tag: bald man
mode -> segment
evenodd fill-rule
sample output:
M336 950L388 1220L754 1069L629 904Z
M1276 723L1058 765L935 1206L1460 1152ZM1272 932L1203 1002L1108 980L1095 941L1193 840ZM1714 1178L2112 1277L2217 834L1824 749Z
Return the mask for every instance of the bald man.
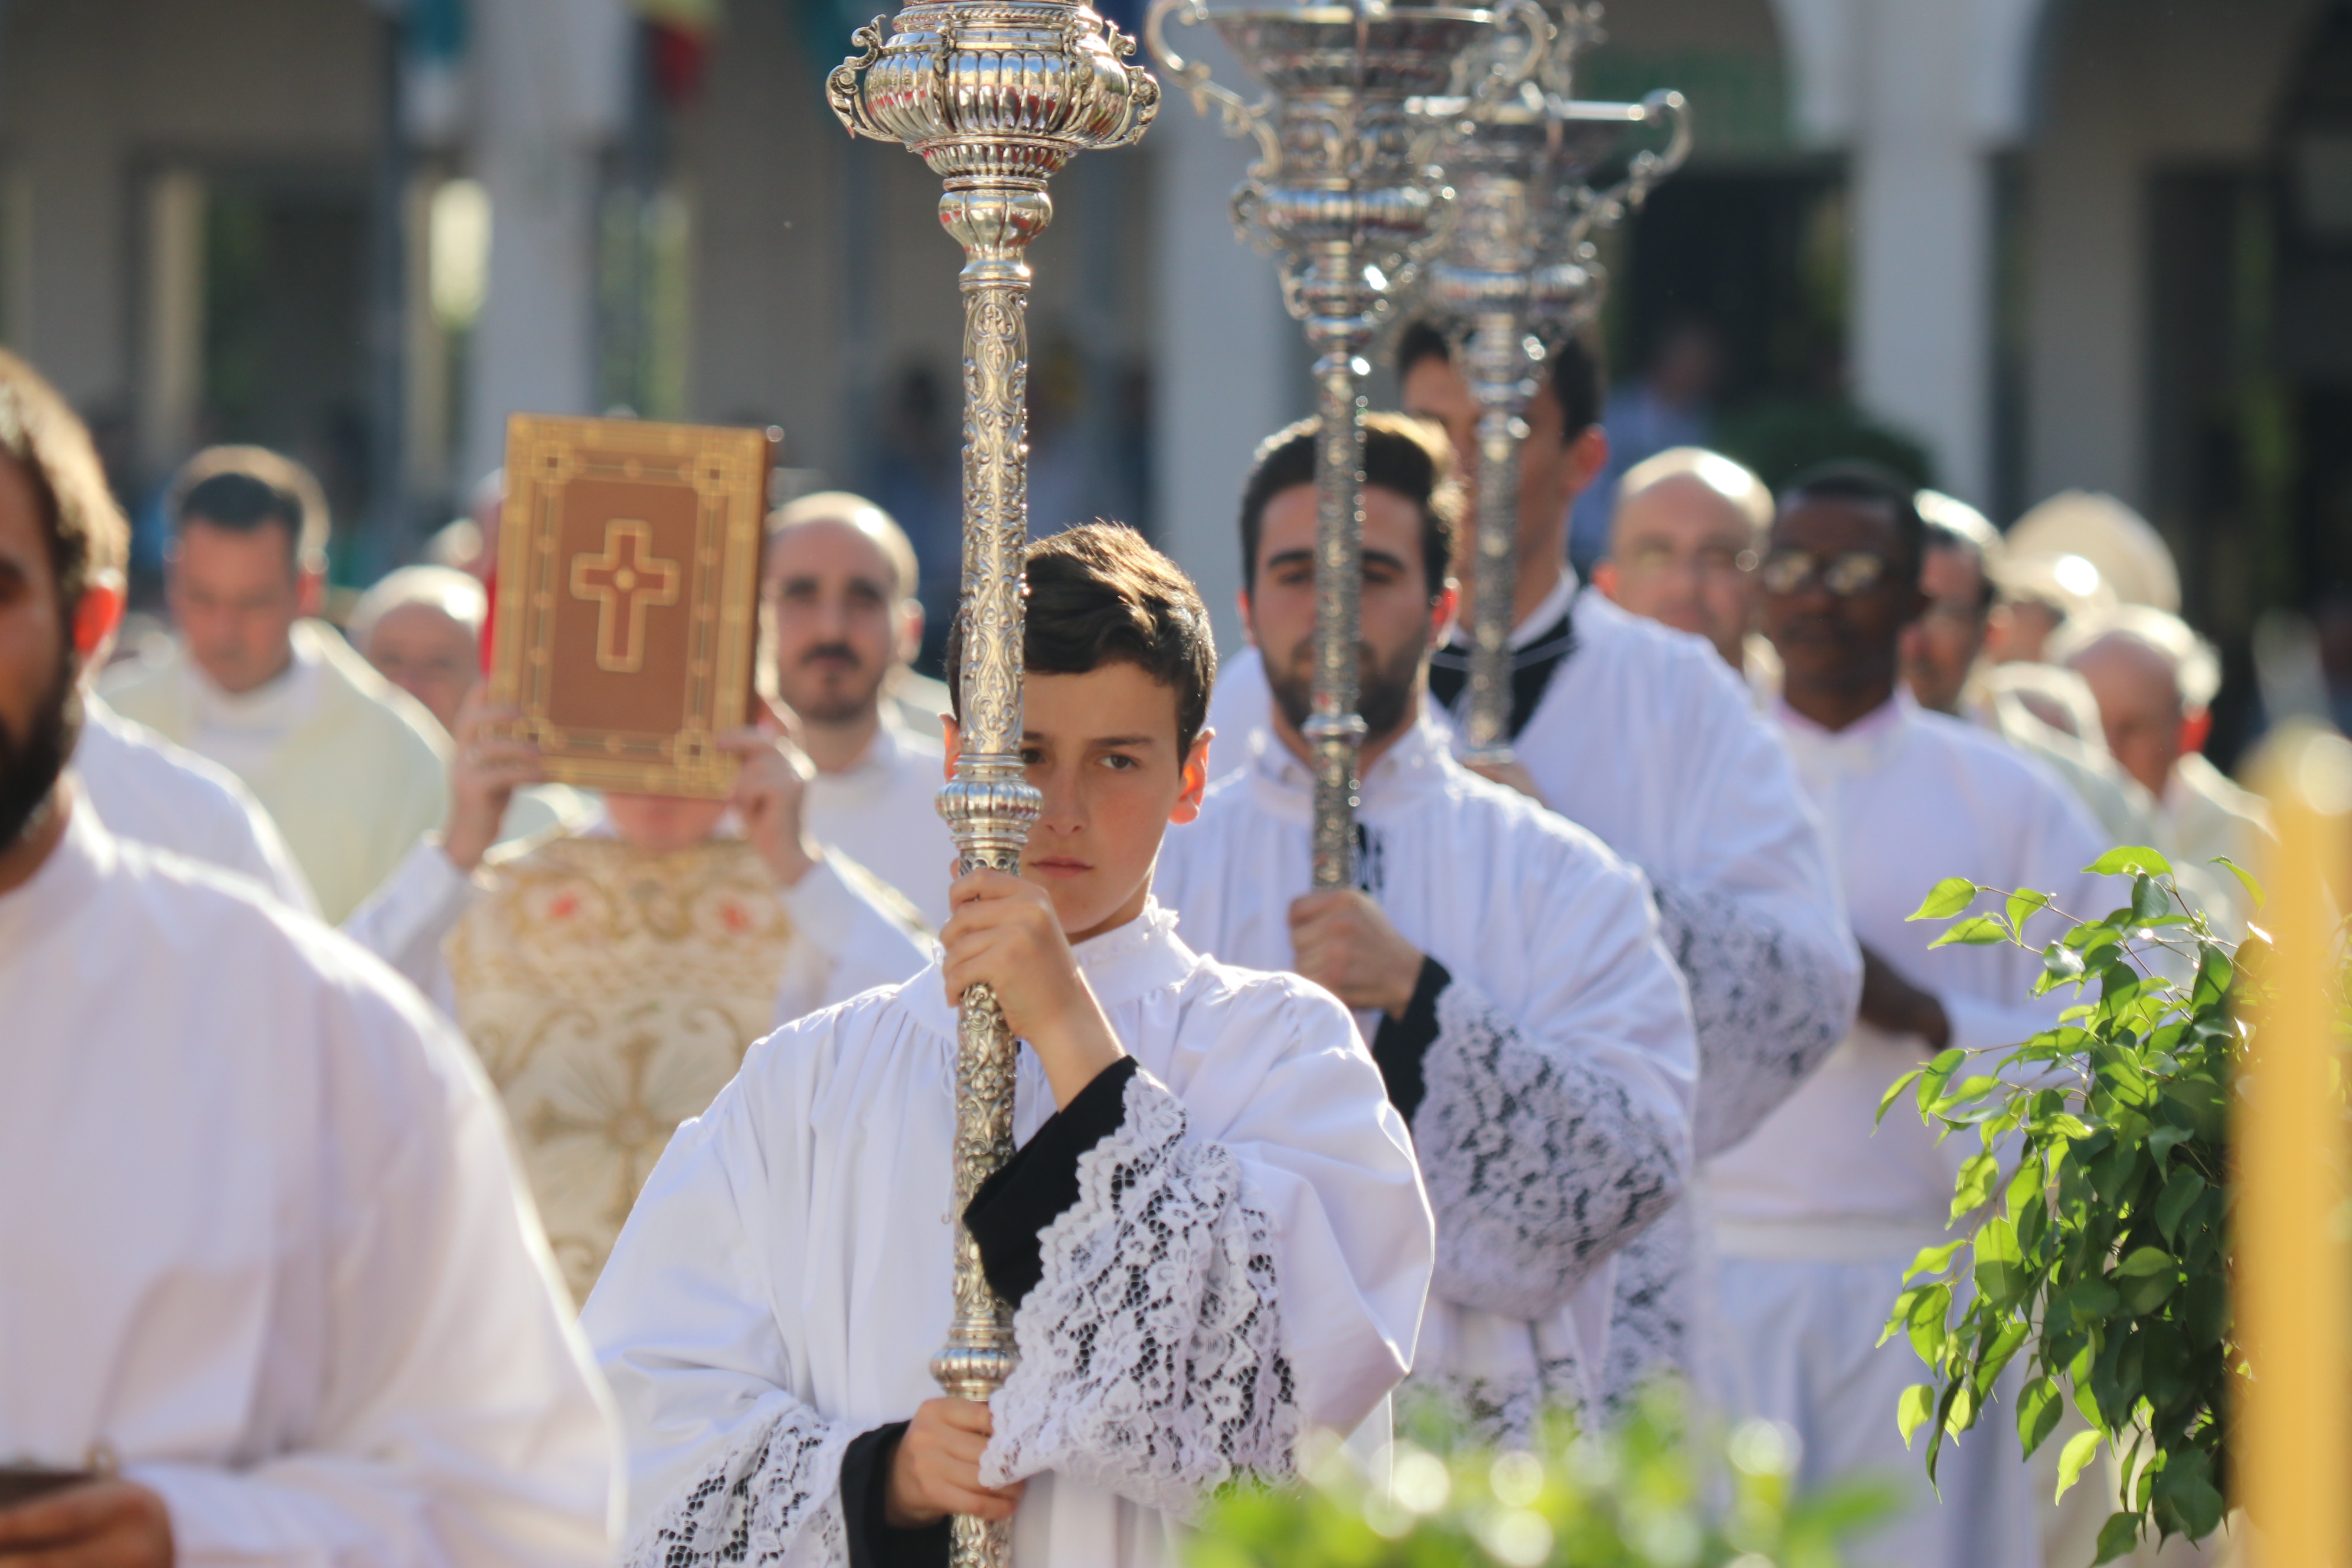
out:
M482 643L490 607L487 589L469 573L436 563L397 568L378 581L359 599L348 628L352 641L379 674L422 702L450 735L457 734L462 705L482 682ZM542 781L515 789L499 828L499 843L513 843L556 827L583 826L597 811L593 796L566 784Z
M2210 645L2175 616L2146 605L2125 605L2098 616L2069 621L2051 645L2053 658L2083 677L2097 702L2108 749L2117 763L2156 798L2169 846L2191 865L2200 868L2218 856L2251 868L2258 842L2270 832L2261 799L2235 784L2202 756L2201 747L2210 723L2209 707L2220 686L2219 664Z
M1633 614L1705 637L1734 670L1748 670L1756 606L1754 571L1773 516L1772 495L1757 474L1725 456L1696 447L1670 448L1633 467L1621 478L1608 557L1594 567L1593 579L1601 593Z
M449 734L455 732L459 707L480 679L480 637L488 615L488 596L480 582L451 566L426 564L398 568L377 582L361 598L347 626L352 640L378 672L425 705Z
M810 831L900 891L936 931L946 920L954 847L934 802L945 776L938 715L945 710L945 688L914 675L907 666L920 645L923 627L915 555L906 535L886 511L861 497L837 490L803 497L780 509L770 521L762 584L762 623L773 693L799 718L801 743L817 773L808 785L805 808Z

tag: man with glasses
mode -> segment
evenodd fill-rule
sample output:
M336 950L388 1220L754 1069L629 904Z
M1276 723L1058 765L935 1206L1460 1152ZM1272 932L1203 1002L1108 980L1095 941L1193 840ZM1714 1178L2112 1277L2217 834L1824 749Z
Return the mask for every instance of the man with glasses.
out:
M1779 669L1767 644L1755 631L1755 572L1773 519L1771 492L1750 469L1723 455L1694 446L1668 449L1629 468L1621 480L1607 557L1593 567L1593 584L1613 602L1636 616L1701 637L1758 691L1776 689Z
M1925 530L1910 485L1870 467L1843 464L1801 476L1784 494L1759 573L1765 626L1786 668L1776 717L1825 827L1864 966L1859 1020L1833 1054L1748 1137L1714 1160L1704 1175L1717 1229L1721 1394L1733 1413L1788 1422L1803 1440L1801 1487L1864 1473L1904 1486L1906 1510L1857 1552L1859 1563L1950 1568L2039 1563L2030 1470L2001 1430L2005 1414L1941 1458L1938 1503L1916 1455L1906 1454L1894 1419L1900 1391L1923 1374L1906 1341L1877 1345L1887 1311L1917 1250L1941 1243L1964 1140L1939 1143L1900 1107L1873 1130L1880 1096L1897 1077L1949 1047L1995 1053L2055 1024L2067 994L2032 998L2040 952L2007 945L1929 947L1940 928L1906 920L1938 879L1958 875L1997 888L2042 889L2068 914L2111 907L2082 870L2100 847L2081 806L2053 777L1992 735L1920 706L1901 681L1899 644L1928 605L1919 584ZM2057 918L2029 921L2027 941L2056 934ZM2013 1411L2014 1376L1994 1396Z

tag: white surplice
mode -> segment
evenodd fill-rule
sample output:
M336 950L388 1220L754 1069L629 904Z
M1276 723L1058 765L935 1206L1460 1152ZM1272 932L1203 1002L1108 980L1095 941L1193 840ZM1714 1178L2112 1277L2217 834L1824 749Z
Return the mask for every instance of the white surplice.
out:
M96 694L84 693L84 721L72 761L85 797L115 836L152 846L247 876L296 910L316 916L319 907L281 835L260 805L233 773L117 714Z
M1020 1368L997 1396L984 1479L1029 1479L1013 1526L1013 1559L1027 1568L1118 1568L1177 1562L1177 1517L1235 1471L1283 1471L1296 1434L1310 1426L1351 1429L1378 1407L1411 1360L1434 1242L1406 1134L1346 1013L1328 994L1293 977L1252 974L1197 957L1175 936L1173 918L1152 905L1137 921L1076 946L1081 971L1140 1070L1124 1089L1124 1122L1078 1160L1079 1198L1040 1234L1042 1278L1015 1311ZM846 1532L837 1476L845 1447L938 1394L926 1366L950 1323L955 1016L937 969L803 1020L761 1042L705 1117L680 1128L648 1182L583 1318L620 1405L632 1460L628 1563L711 1568L732 1536L750 1530L763 1565L840 1563ZM1026 1144L1055 1109L1040 1065L1024 1046L1017 1078L1016 1137Z
M1700 1056L1694 1155L1703 1162L1738 1141L1796 1088L1845 1033L1859 993L1860 965L1816 823L1784 749L1738 677L1705 640L1631 615L1563 570L1563 580L1517 627L1510 641L1517 660L1559 655L1512 745L1550 808L1591 832L1649 879L1666 944L1685 975ZM1704 1226L1680 1210L1633 1238L1621 1253L1606 1390L1613 1399L1657 1366L1690 1368L1702 1357L1706 1326L1690 1321L1704 1304L1691 1277L1703 1267ZM1268 721L1268 691L1255 648L1227 661L1212 704L1213 772L1242 766Z
M864 878L822 860L792 887L776 889L795 931L778 980L774 1022L781 1024L870 988L900 982L928 960L927 947L907 929L912 917L886 908ZM446 1013L456 1016L458 1003L445 954L446 938L484 890L481 881L457 870L435 838L421 839L395 871L343 924L345 933L397 970ZM610 837L614 831L600 805L579 831L583 836Z
M1423 1059L1426 1092L1412 1118L1416 1148L1441 1226L1437 1271L1415 1379L1442 1391L1484 1426L1524 1433L1541 1403L1584 1404L1594 1392L1610 1331L1612 1254L1680 1195L1690 1159L1696 1050L1683 984L1664 946L1643 876L1580 829L1521 795L1472 775L1447 754L1444 731L1423 720L1366 771L1360 811L1366 886L1401 935L1452 975L1436 1002L1437 1035ZM1274 969L1295 963L1287 909L1310 889L1312 784L1305 764L1264 735L1247 769L1214 785L1196 823L1170 830L1154 882L1194 944L1227 962Z
M73 1467L101 1446L166 1502L181 1568L336 1563L356 1568L591 1568L604 1562L615 1486L614 1438L583 1343L567 1324L535 1218L517 1192L500 1115L468 1053L406 986L343 939L227 875L115 837L78 805L60 846L26 884L0 897L0 1455Z
M2038 1557L2030 1469L2020 1460L2012 1429L2014 1377L1985 1420L1939 1462L1940 1504L1928 1490L1919 1455L1906 1451L1893 1419L1899 1391L1927 1375L1903 1337L1873 1350L1916 1250L1949 1239L1946 1227L1958 1163L1979 1147L1973 1136L1937 1142L1906 1100L1874 1125L1885 1087L1928 1056L1925 1042L1858 1024L1825 1064L1748 1137L1706 1168L1706 1193L1718 1226L1722 1393L1733 1412L1789 1422L1804 1440L1804 1485L1862 1470L1904 1485L1907 1512L1854 1550L1857 1563L1919 1568L2032 1568ZM1906 919L1939 879L1957 875L2000 889L2032 888L2054 895L2057 909L2082 917L2114 908L2122 888L2083 874L2103 846L2086 811L2057 778L2000 740L1956 719L1924 711L1905 692L1845 731L1828 732L1782 706L1776 715L1822 818L1858 938L1944 1005L1955 1047L1996 1053L2054 1025L2071 993L2032 997L2041 954L2008 944L1930 946L1943 923ZM2054 914L2029 921L2028 939L2051 940L2064 928Z
M897 702L884 701L879 729L857 763L840 773L817 772L806 784L804 810L809 831L820 843L837 847L912 903L934 932L946 923L956 849L936 802L944 783L944 753L934 720L930 733L911 730L901 721Z

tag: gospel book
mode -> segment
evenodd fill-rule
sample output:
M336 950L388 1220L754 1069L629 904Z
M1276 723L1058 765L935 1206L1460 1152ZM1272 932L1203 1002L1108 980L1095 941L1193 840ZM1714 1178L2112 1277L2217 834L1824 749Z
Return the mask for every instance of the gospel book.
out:
M725 796L733 784L735 760L715 749L715 737L746 723L751 710L758 587L771 450L764 432L617 419L515 415L509 424L490 695L522 710L519 734L540 747L550 779L586 788L709 798Z

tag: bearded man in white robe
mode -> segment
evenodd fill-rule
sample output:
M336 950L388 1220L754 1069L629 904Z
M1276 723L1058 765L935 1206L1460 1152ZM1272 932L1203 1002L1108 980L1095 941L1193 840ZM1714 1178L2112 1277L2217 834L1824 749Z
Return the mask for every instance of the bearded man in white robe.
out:
M1429 1324L1413 1376L1489 1436L1526 1438L1544 1407L1588 1408L1598 1391L1610 1331L1614 1254L1677 1201L1689 1168L1696 1048L1684 991L1642 876L1579 827L1458 765L1423 709L1429 648L1454 612L1449 570L1459 500L1444 441L1416 420L1376 414L1365 422L1361 713L1364 722L1358 889L1310 892L1313 772L1305 739L1314 664L1315 420L1287 428L1262 446L1242 500L1247 625L1270 660L1274 721L1242 770L1219 781L1196 823L1171 833L1159 885L1194 940L1226 962L1295 969L1356 1008L1393 1102L1411 1123L1442 1237Z
M1866 968L1853 1031L1803 1087L1706 1172L1719 1247L1720 1394L1732 1414L1789 1423L1801 1437L1801 1488L1862 1477L1897 1482L1903 1511L1852 1550L1859 1568L2034 1568L2040 1558L2032 1476L2010 1430L2017 1367L1995 1387L1993 1416L1940 1458L1936 1493L1895 1425L1895 1402L1922 1369L1903 1337L1878 1343L1886 1315L1919 1248L1942 1244L1964 1140L1940 1142L1901 1104L1878 1122L1878 1104L1892 1081L1949 1047L1990 1053L1976 1070L1994 1071L2002 1050L2055 1025L2069 994L2033 998L2042 942L2058 934L2057 916L2035 915L2027 929L2037 947L1932 945L1940 928L1908 918L1939 879L1958 876L2000 889L2031 888L2053 895L2055 909L2078 916L2114 907L2118 895L2083 872L2103 847L2079 801L2033 759L1961 720L1924 710L1899 679L1898 643L1927 604L1918 578L1926 532L1910 486L1877 470L1851 465L1801 477L1785 491L1761 574L1765 625L1784 659L1784 700L1775 714L1822 816Z
M846 858L814 840L804 823L808 763L772 721L716 737L717 748L740 759L731 795L713 800L606 791L595 814L579 825L499 847L516 795L545 782L538 748L512 736L519 711L476 695L461 711L449 818L345 924L346 932L392 964L460 1025L506 1101L548 1234L574 1297L584 1301L642 1184L678 1122L699 1114L737 1070L750 1044L780 1024L919 970L929 957L914 909Z
M499 1114L459 1041L380 963L244 879L110 834L65 769L79 723L79 679L117 615L124 533L86 435L53 391L14 358L0 354L0 1560L65 1568L200 1568L333 1562L370 1568L592 1568L606 1560L613 1449L592 1371L565 1324L536 1223L515 1186Z
M1404 1131L1342 1005L1296 976L1255 973L1197 955L1151 894L1152 863L1167 824L1193 816L1204 784L1206 698L1215 662L1207 617L1189 580L1130 531L1097 523L1028 547L1022 753L1042 800L1019 876L982 868L959 878L938 966L787 1027L761 1044L706 1116L681 1130L651 1180L583 1318L615 1392L630 1447L633 1568L715 1568L753 1542L762 1563L946 1561L949 1513L1012 1520L1013 1557L1025 1568L1135 1568L1179 1562L1181 1522L1209 1490L1235 1479L1286 1477L1304 1430L1354 1428L1374 1413L1410 1362L1431 1268L1432 1223ZM1012 1309L1020 1364L987 1405L932 1396L927 1363L950 1322L958 996L982 982L992 985L1020 1046L1014 1123L1021 1148L965 1211L991 1283Z
M1522 443L1508 731L1517 762L1494 775L1586 829L1648 878L1665 941L1686 981L1700 1056L1693 1157L1702 1161L1729 1146L1796 1088L1835 1044L1851 1020L1860 969L1815 822L1785 752L1735 676L1706 643L1633 616L1581 585L1567 561L1568 508L1606 464L1597 368L1580 344L1559 347L1527 416L1530 430ZM1613 1405L1654 1371L1692 1371L1706 1355L1696 1274L1705 1267L1702 1217L1679 1205L1627 1245L1618 1260L1605 1392ZM1440 336L1421 328L1406 331L1397 356L1406 411L1442 426L1453 438L1460 476L1475 476L1476 405ZM1255 648L1232 661L1211 721L1236 761L1238 739L1267 726L1265 670ZM1433 719L1466 699L1469 650L1459 634L1431 657Z

